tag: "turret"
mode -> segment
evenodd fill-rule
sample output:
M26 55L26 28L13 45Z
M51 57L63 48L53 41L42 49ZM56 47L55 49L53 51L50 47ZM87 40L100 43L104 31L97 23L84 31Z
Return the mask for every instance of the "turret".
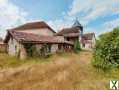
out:
M80 29L81 35L82 37L83 33L83 27L80 23L77 18L76 19L73 25L71 26L74 27L78 27Z

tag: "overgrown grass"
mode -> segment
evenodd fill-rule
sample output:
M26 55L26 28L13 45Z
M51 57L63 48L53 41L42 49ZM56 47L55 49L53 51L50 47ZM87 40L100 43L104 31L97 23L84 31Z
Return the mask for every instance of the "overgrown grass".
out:
M9 69L6 69L5 73L5 77L1 78L0 79L0 90L109 90L109 81L112 80L119 80L119 69L115 68L110 70L109 72L105 72L101 70L99 70L95 68L91 65L92 53L88 51L82 51L78 54L72 53L65 53L55 54L51 56L48 58L30 58L25 61L20 61L16 58L15 57L11 57L5 54L6 55L0 55L0 63L3 67L14 67L18 66L23 69L14 68L10 71ZM30 68L28 67L30 63L31 64L32 64ZM21 66L24 65L25 67L25 68ZM4 63L2 61L3 59ZM9 74L9 72L10 73L10 77Z
M19 58L10 56L8 54L4 54L0 53L0 68L4 68L15 67L27 64L30 64L41 63L49 61L47 58L34 58L36 57L32 58L28 58L24 60L20 60Z
M26 59L22 60L18 59L20 58L14 57L4 53L0 53L0 68L6 68L13 67L17 67L23 65L29 64L33 64L40 63L38 64L43 63L48 63L53 61L57 59L55 58L61 57L66 58L72 55L72 53L59 53L52 55L50 55L50 56L46 58L40 57L30 57Z

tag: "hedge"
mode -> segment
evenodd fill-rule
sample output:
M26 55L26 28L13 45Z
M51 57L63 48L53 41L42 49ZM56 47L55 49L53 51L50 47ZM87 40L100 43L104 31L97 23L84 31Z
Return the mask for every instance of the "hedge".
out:
M100 35L99 38L96 42L95 48L94 50L92 63L95 67L105 69L109 69L111 67L119 67L119 28L115 28L113 31Z

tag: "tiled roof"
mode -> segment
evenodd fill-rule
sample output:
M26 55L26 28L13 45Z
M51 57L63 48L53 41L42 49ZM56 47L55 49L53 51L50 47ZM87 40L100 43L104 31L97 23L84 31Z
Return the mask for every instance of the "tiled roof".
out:
M67 33L69 34L64 34L64 37L79 37L79 33Z
M83 34L83 36L81 40L82 43L84 44L88 43L92 43L92 41L90 41L94 38L92 37L95 37L95 33L85 33L87 34Z
M80 28L78 27L73 27L71 28L65 28L61 30L61 31L56 34L57 35L62 35L72 33L79 33Z
M12 34L12 37L16 39L18 41L24 43L65 43L74 45L72 43L67 41L61 40L53 36L39 36L35 34L21 32L13 31L8 31L9 34L6 38L5 42L7 43L8 41L7 37L8 39L10 34L11 36Z
M88 40L92 40L93 36L95 37L95 33L85 33L87 34L83 34L83 39Z
M55 32L50 26L43 21L38 21L40 22L33 22L27 23L25 24L12 29L9 30L21 30L34 29L47 28L54 32Z

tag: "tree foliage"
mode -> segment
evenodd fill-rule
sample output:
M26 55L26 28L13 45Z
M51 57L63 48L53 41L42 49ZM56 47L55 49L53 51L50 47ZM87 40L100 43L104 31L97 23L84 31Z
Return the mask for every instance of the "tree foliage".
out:
M80 43L77 39L74 44L74 50L77 54L81 49Z
M108 69L113 66L115 67L119 67L119 28L115 28L112 32L110 32L100 35L98 41L97 39L96 44L93 55L94 58L92 62L94 66L100 68L104 69Z

